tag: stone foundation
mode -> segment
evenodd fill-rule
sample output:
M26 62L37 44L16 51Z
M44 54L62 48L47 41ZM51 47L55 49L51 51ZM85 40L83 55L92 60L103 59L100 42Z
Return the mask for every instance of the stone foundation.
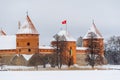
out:
M87 58L87 55L85 54L77 54L76 57L77 61L76 59L77 63L75 63L81 66L85 66L88 65L88 61L87 63L85 59Z

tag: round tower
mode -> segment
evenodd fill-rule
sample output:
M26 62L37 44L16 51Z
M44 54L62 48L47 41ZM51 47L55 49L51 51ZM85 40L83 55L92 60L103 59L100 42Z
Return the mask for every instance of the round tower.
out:
M63 64L69 64L67 65L71 64L69 65L76 64L76 41L68 32L64 30L60 30L55 36L54 34L54 38L52 42L51 43L54 47L55 45L56 51L56 52L60 58L61 60L59 61Z
M104 41L103 43L104 39L99 31L93 21L92 28L91 26L87 33L83 38L83 47L88 47L89 48L92 44L92 46L94 49L94 53L97 54L101 54L99 55L104 56Z
M24 22L22 26L19 21L18 27L19 25L19 27L18 31L16 35L16 46L17 54L33 54L38 53L39 49L39 36L38 32L35 28L29 16L27 14L25 22Z

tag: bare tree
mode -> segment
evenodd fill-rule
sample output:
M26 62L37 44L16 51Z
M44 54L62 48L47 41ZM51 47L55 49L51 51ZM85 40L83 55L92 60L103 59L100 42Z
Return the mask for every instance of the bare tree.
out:
M89 63L92 67L93 69L95 64L95 59L94 46L93 42L94 34L95 33L91 33L91 37L89 45L90 44L89 46L90 50L89 56L88 54L89 59Z
M69 64L69 58L67 54L66 54L69 50L67 48L67 44L66 39L64 35L62 36L60 36L56 34L54 37L55 39L56 40L52 42L52 44L54 47L56 51L57 63L56 61L58 68L61 68L63 64Z
M102 58L103 60L102 56L98 53L100 53L100 46L98 40L94 37L96 37L96 34L92 32L90 34L90 40L88 42L89 48L89 52L87 56L87 57L86 61L87 59L89 66L90 64L93 69L94 67L97 63L99 64L103 63L100 61L103 61Z

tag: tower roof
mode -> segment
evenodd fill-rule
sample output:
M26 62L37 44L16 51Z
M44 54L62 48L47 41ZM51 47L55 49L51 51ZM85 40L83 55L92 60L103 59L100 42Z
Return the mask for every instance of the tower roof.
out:
M53 38L54 42L56 39L55 39L58 35L59 36L59 40L62 41L77 41L65 30L60 30L55 36L54 34L54 40Z
M17 33L18 34L38 34L38 32L35 28L35 27L32 22L29 16L27 14L25 22L21 25L20 24L19 29Z
M93 21L92 25L86 34L83 38L84 39L88 39L92 37L95 38L103 38L101 34L97 28L94 22Z
M0 36L5 36L6 34L1 28L0 31Z

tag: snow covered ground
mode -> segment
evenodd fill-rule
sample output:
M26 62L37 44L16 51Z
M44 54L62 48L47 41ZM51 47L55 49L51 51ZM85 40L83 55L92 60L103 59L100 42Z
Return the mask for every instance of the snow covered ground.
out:
M14 70L13 71L17 70L20 71L20 70L24 71L28 71L28 70L32 71L37 69L38 70L58 70L58 69L57 65L55 68L51 68L50 64L46 64L46 68L43 68L43 65L40 65L36 67L34 66L29 67L27 66L9 66L5 65L1 67L3 71L4 70L10 71ZM101 66L95 66L96 69L100 68L99 69L113 70L120 70L120 65L103 65ZM91 66L79 66L76 64L72 66L69 66L73 69L91 69ZM63 65L61 69L67 70L68 68L68 66L67 65ZM0 70L1 70L1 69L0 68Z
M4 71L0 72L0 80L120 80L120 71L118 70L84 70L86 71L81 70L83 71L77 70L73 71Z
M99 66L95 66L95 68L100 68L109 69L116 70L120 70L120 65L103 65ZM74 65L75 67L80 68L91 68L91 66L82 66Z
M95 67L102 68L110 68L113 70L66 70L62 71L64 70L60 71L1 71L0 74L0 80L120 80L120 65L105 65L103 66L97 66ZM26 69L28 67L22 66L6 66L6 68L12 68L10 69L14 68L12 69L17 68L15 69L20 68ZM81 66L75 65L75 67L84 68L86 67L87 68L91 67L89 66ZM67 68L67 66L65 67L64 65L63 68ZM30 67L28 68L32 68L34 67Z
M120 65L105 65L101 66L97 66L95 67L102 68L111 69L116 70L120 70Z

